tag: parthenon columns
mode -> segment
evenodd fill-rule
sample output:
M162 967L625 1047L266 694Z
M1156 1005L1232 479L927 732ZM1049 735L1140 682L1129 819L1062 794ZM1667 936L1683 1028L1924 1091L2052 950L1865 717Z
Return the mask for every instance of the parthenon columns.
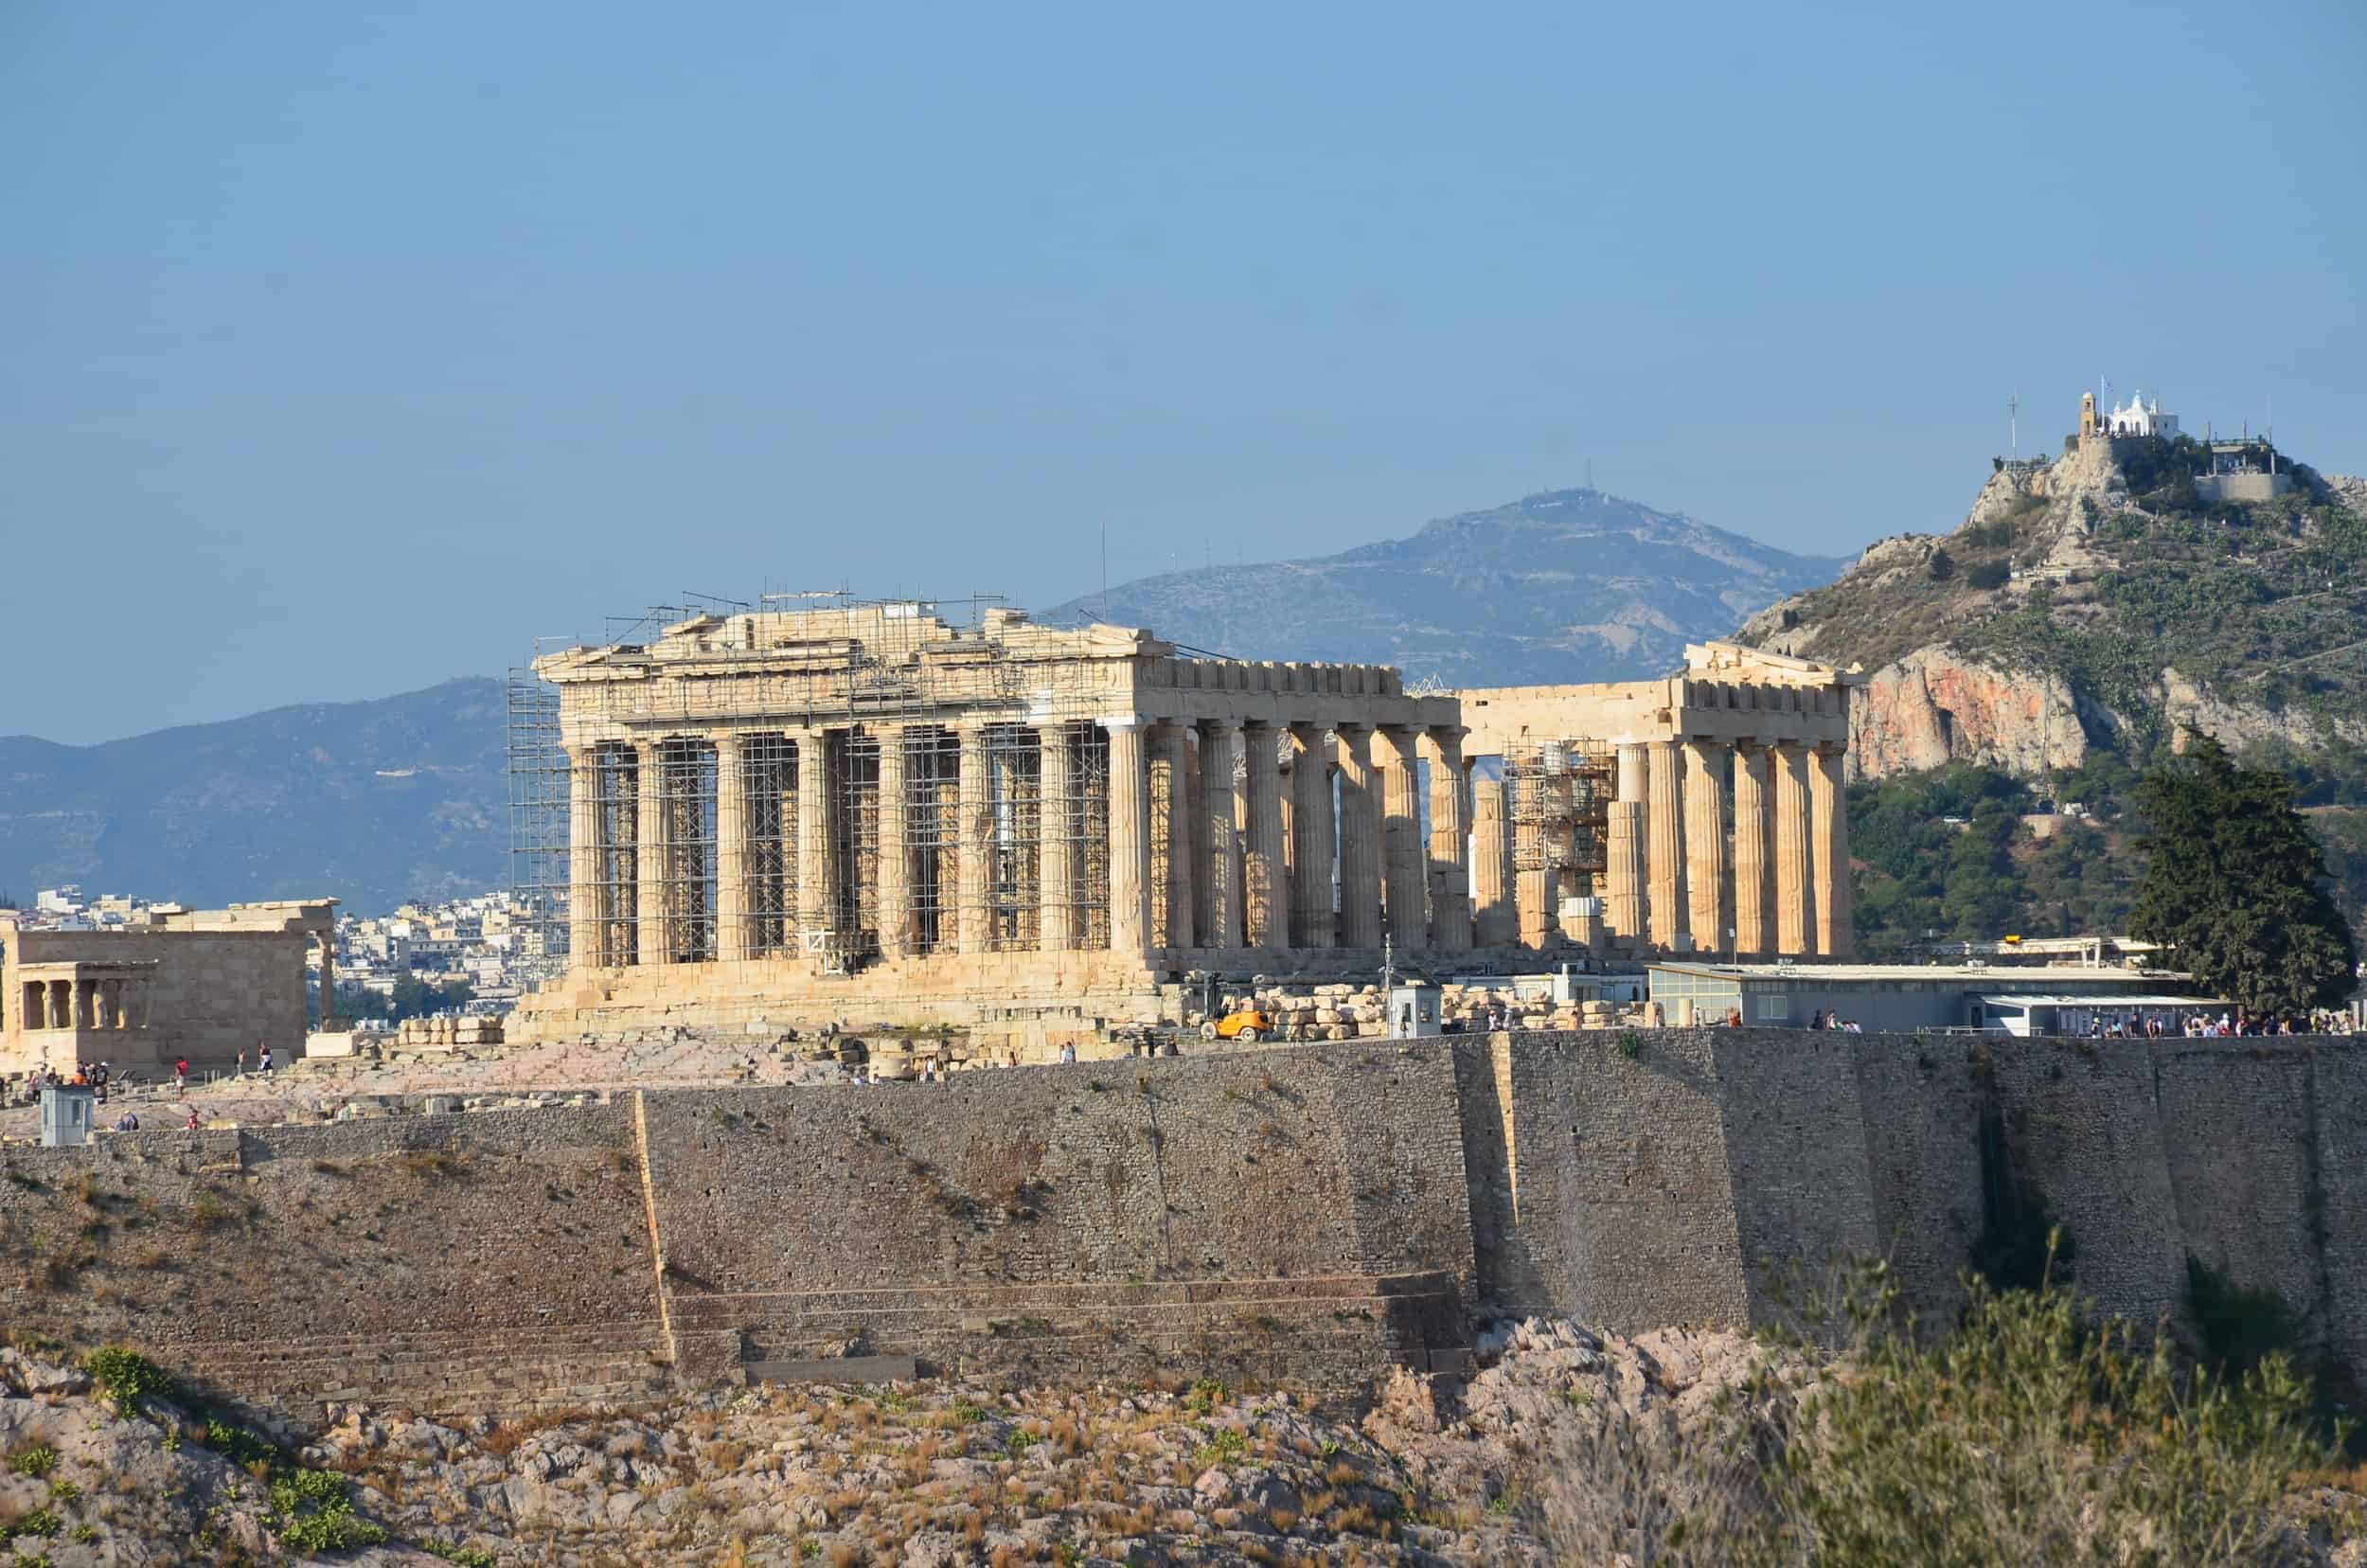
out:
M1666 952L1689 952L1691 941L1684 857L1681 746L1673 740L1656 740L1646 746L1648 772L1647 840L1649 877L1647 918L1651 942Z
M569 936L571 963L583 968L610 961L601 953L601 913L599 892L600 826L595 760L589 747L570 746L565 749L569 785Z
M908 846L909 800L908 738L902 726L885 726L875 731L878 741L878 848L877 925L881 954L887 959L902 958L912 953L916 936L912 887L913 855Z
M1288 948L1290 939L1290 887L1284 853L1277 733L1273 725L1251 723L1242 730L1244 749L1244 942L1250 948L1278 953Z
M1109 749L1108 838L1112 951L1141 954L1148 947L1147 819L1148 811L1143 727L1139 719L1105 720Z
M1511 833L1514 872L1514 902L1519 943L1536 951L1547 946L1555 928L1554 874L1547 862L1547 846L1539 804L1533 798L1523 805L1522 793L1537 792L1540 782L1532 775L1506 788L1506 802L1513 818Z
M1075 825L1071 819L1075 793L1070 728L1066 723L1046 723L1036 726L1039 747L1039 947L1044 951L1065 951L1075 946L1076 886ZM882 773L883 797L887 778Z
M989 881L991 871L994 819L988 775L989 763L987 727L973 722L959 728L957 799L958 950L965 954L984 953L991 947L993 904Z
M1158 724L1156 749L1161 789L1162 822L1159 829L1166 847L1166 928L1160 935L1161 946L1175 950L1190 949L1196 942L1195 836L1191 805L1192 749L1187 722L1169 721Z
M636 920L637 963L645 965L671 962L672 954L667 930L668 896L665 861L667 831L662 748L660 742L647 741L637 743Z
M1686 875L1689 897L1689 922L1696 949L1714 953L1723 950L1730 922L1727 894L1728 851L1724 821L1723 778L1726 746L1706 740L1689 740L1683 745Z
M1426 882L1427 850L1420 830L1420 790L1415 737L1406 728L1392 725L1380 729L1376 759L1379 766L1383 810L1383 872L1387 927L1397 949L1407 951L1426 946L1428 937Z
M1465 771L1461 752L1461 731L1445 727L1425 730L1423 740L1430 771L1430 836L1428 849L1428 884L1431 903L1432 945L1440 952L1466 952L1472 946L1473 927L1467 860L1468 832Z
M825 735L816 729L802 734L797 744L798 787L797 791L798 922L804 934L828 933L835 928L836 910L832 896L835 814L830 795Z
M1208 873L1210 927L1205 935L1208 947L1228 950L1242 946L1243 919L1240 790L1237 775L1240 769L1242 728L1238 722L1216 721L1202 726L1201 773L1209 850L1205 868Z
M716 763L716 852L715 957L724 960L740 960L752 956L751 920L746 882L747 848L745 808L744 743L738 735L724 731L714 738Z
M1764 956L1770 952L1771 897L1768 864L1769 783L1769 749L1758 745L1736 746L1733 762L1735 828L1734 864L1735 954L1742 961Z
M1810 793L1816 952L1825 957L1846 957L1855 952L1845 789L1842 776L1843 752L1837 746L1817 746L1810 754Z
M1775 935L1780 953L1800 954L1812 953L1810 909L1807 759L1804 746L1788 741L1773 747L1775 854Z
M1470 782L1473 819L1471 866L1474 939L1482 947L1506 946L1520 939L1520 924L1513 900L1512 846L1504 780L1473 777Z
M1334 727L1339 742L1340 947L1377 951L1381 945L1380 910L1380 805L1373 763L1373 732L1369 726L1344 725Z
M1330 757L1326 727L1320 724L1295 724L1290 731L1298 749L1292 769L1290 939L1293 947L1326 950L1334 945L1333 876L1335 831Z
M1647 881L1647 850L1646 825L1648 763L1644 745L1625 742L1617 747L1615 773L1615 798L1609 807L1607 829L1608 922L1613 932L1632 945L1647 936L1645 913Z

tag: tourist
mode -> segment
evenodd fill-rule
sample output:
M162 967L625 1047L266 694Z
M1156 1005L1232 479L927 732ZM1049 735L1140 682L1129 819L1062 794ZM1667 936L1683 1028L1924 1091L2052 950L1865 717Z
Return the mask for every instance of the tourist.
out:
M186 1130L193 1131L201 1130L201 1125L197 1109L193 1105L188 1108L186 1125Z
M236 1053L235 1063L235 1076L242 1078L245 1075L245 1053L242 1048Z
M934 1059L924 1060L920 1081L924 1083L934 1083L939 1081Z
M102 1060L92 1071L91 1082L96 1094L96 1102L102 1105L107 1102L110 1073L110 1064Z
M119 1132L136 1131L139 1125L136 1114L128 1110L115 1121L113 1130Z
M176 1060L175 1069L176 1097L185 1097L187 1079L189 1068L186 1058Z
M1004 1060L1001 1064L1005 1069L1015 1069L1020 1063L1015 1050L1007 1050Z
M1822 1030L1826 1027L1825 1015L1822 1008L1813 1011L1807 1026L1811 1030Z
M1059 1058L1060 1062L1064 1064L1073 1064L1077 1060L1076 1046L1073 1042L1063 1043L1060 1049Z
M258 1047L258 1067L262 1076L268 1080L272 1076L273 1070L273 1058L271 1049L267 1043Z

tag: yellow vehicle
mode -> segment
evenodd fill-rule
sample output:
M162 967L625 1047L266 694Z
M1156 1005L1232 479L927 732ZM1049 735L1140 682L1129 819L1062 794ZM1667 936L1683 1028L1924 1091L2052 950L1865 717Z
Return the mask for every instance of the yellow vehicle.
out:
M1232 1012L1220 1019L1202 1023L1200 1036L1204 1041L1232 1040L1244 1043L1255 1043L1262 1040L1274 1037L1277 1032L1276 1022L1272 1014L1261 1009L1251 1008Z

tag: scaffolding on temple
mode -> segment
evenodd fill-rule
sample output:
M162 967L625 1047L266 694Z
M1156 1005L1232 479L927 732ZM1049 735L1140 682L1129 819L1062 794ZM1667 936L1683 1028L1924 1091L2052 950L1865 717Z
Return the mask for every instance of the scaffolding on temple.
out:
M846 974L880 957L1097 946L1109 941L1108 751L1093 659L1074 656L996 599L866 599L833 592L765 595L753 603L702 597L610 625L605 650L697 664L697 678L553 685L533 662L509 673L511 879L541 979L575 967L803 956L826 974ZM636 738L566 749L561 721L629 721ZM571 843L571 819L594 829L589 845Z
M1563 898L1594 896L1608 864L1609 808L1615 795L1615 748L1591 741L1564 740L1507 752L1502 765L1513 848L1513 868L1517 878L1542 877L1541 899L1534 898L1550 914Z

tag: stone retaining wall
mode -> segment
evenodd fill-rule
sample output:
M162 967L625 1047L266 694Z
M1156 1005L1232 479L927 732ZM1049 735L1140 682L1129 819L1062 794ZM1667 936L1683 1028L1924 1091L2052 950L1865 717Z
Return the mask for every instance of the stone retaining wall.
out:
M72 1344L128 1343L231 1394L309 1422L324 1401L361 1399L450 1416L627 1401L747 1366L868 1350L971 1375L1056 1381L1142 1375L1292 1378L1344 1392L1390 1363L1452 1367L1481 1310L1567 1312L1615 1328L1765 1323L1839 1257L1885 1253L1911 1305L1944 1324L1997 1180L2032 1182L2076 1241L2075 1284L2141 1322L2179 1309L2187 1256L2288 1297L2306 1329L2357 1366L2367 1363L2367 1047L2349 1040L2069 1042L1715 1029L1442 1037L962 1075L950 1084L632 1092L609 1103L241 1131L108 1135L88 1149L0 1150L0 1317L14 1333ZM1983 1124L2000 1130L2006 1169L1983 1163Z

